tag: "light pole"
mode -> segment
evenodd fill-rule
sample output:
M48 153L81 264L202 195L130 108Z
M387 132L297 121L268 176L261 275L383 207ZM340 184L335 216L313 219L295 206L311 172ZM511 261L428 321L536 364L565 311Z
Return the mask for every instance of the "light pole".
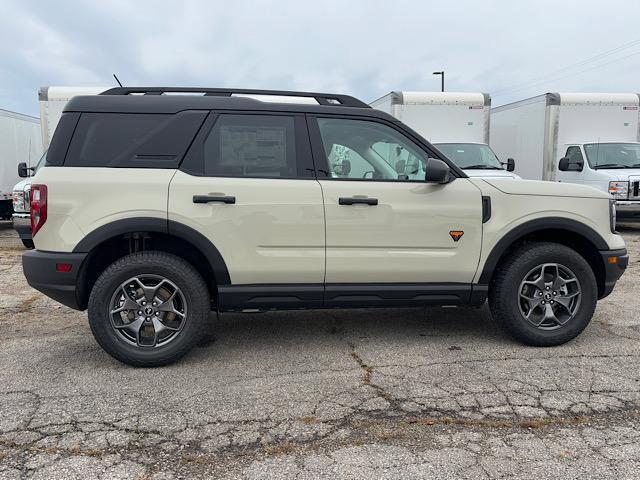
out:
M432 73L434 74L432 75L440 75L441 77L441 91L444 92L444 84L445 72L443 71L437 71Z

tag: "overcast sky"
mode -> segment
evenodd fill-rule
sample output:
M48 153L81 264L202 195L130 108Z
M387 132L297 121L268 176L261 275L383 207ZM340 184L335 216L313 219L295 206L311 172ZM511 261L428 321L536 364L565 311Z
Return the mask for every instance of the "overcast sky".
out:
M38 115L37 88L48 85L112 85L114 71L125 85L201 86L311 90L353 94L368 102L392 90L440 90L439 78L432 75L433 70L446 70L446 90L491 92L494 106L550 91L640 92L640 0L527 1L453 0L440 2L395 0L233 1L58 1L0 0L0 108Z

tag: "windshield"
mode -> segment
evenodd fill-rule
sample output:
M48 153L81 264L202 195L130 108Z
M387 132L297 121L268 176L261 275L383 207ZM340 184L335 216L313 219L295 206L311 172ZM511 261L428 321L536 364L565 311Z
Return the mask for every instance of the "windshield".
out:
M590 166L595 169L604 168L640 168L640 144L632 143L594 143L590 144L585 144L584 147Z
M488 145L482 144L458 143L442 143L434 145L461 169L481 169L502 170L503 168L500 162Z

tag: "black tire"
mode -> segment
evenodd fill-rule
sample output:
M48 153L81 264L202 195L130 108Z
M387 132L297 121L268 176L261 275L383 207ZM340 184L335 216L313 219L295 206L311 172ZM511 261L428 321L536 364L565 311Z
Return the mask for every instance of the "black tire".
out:
M34 249L34 243L32 239L23 239L21 240L25 248L30 249Z
M210 299L209 292L204 280L190 264L175 255L154 251L147 251L128 255L111 264L98 278L90 294L88 305L89 324L96 340L102 348L114 358L126 364L138 367L154 367L166 365L175 362L191 350L200 340L205 331L210 310ZM179 288L185 301L187 309L182 328L169 343L150 347L139 346L127 341L113 325L110 313L112 298L124 283L133 276L156 275L167 279Z
M514 251L498 266L489 290L489 305L493 318L516 339L533 346L552 346L564 344L579 335L590 322L595 310L598 292L594 273L585 259L575 251L563 245L549 242L538 242L525 245ZM543 329L535 326L527 320L521 310L520 286L527 274L541 264L555 263L567 268L573 273L578 281L581 292L580 301L572 317L563 325L550 329Z

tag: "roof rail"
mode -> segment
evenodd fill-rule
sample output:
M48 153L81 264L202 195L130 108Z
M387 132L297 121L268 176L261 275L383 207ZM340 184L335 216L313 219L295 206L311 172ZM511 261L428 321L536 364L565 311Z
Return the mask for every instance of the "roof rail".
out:
M128 95L132 94L155 95L160 95L171 92L178 93L201 93L205 96L232 96L233 94L256 95L265 95L299 97L314 98L321 105L372 108L364 102L354 97L348 95L306 92L268 90L217 88L177 87L116 87L105 91L99 95Z

